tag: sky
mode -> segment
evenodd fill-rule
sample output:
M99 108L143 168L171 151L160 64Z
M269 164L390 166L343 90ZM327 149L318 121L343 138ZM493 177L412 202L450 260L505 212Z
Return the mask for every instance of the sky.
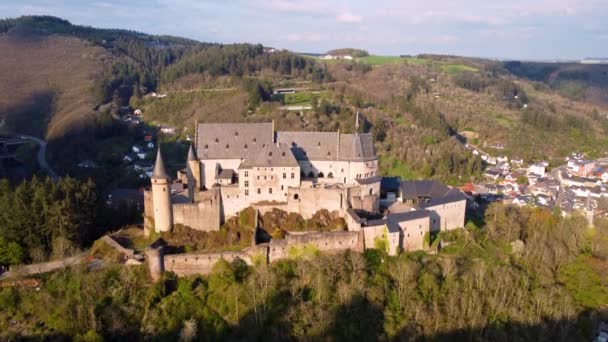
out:
M261 43L265 45L300 52L322 53L330 49L344 47L363 48L374 54L389 55L432 53L495 58L524 59L578 59L586 57L608 57L608 0L376 0L372 1L308 0L103 0L96 1L75 0L0 0L0 17L15 17L23 15L46 14L60 17L77 24L105 28L124 28L155 34L164 34L192 38L200 41L228 43L240 42Z

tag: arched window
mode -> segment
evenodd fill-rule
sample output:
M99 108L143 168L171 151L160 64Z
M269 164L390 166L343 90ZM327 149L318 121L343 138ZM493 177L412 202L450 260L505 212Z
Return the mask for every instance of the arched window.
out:
M282 157L285 157L286 153L285 155L285 152L282 152Z
M234 135L236 137L238 137L238 132L235 132Z
M333 178L334 176L332 172L331 171L328 175L328 178Z
M226 148L227 149L229 149L229 145L227 143Z
M298 200L299 199L299 195L297 194L298 193L294 194L294 200Z
M272 152L269 152L269 157L272 157Z
M247 151L248 146L246 143L244 146L245 151L246 149Z
M219 139L217 137L215 140L215 143L219 143Z
M253 142L256 143L257 139L256 141L256 138L253 138Z
M323 172L319 172L318 174L318 178L323 178L324 176Z
M208 145L206 144L204 147L205 151L206 150L208 149Z
M373 189L370 188L369 191L369 195L372 195L373 193Z

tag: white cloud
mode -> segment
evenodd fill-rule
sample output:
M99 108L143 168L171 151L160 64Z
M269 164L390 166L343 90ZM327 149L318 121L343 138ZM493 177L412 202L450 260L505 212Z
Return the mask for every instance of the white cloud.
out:
M358 15L356 15L348 11L344 11L346 12L341 12L337 13L336 18L337 22L350 23L358 23L362 21L362 17Z

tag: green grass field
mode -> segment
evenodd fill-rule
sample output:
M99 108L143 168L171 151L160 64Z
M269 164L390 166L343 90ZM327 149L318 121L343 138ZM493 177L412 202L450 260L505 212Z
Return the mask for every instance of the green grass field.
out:
M446 65L442 65L442 71L450 75L454 75L459 74L459 73L468 71L471 72L478 72L479 70L475 68L460 64L450 64Z
M308 92L298 92L300 93L289 94L285 94L284 97L284 101L285 105L309 105L310 103L312 93Z

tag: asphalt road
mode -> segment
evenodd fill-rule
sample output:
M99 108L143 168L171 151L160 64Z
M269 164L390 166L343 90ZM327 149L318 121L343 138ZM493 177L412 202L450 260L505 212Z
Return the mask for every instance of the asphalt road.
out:
M37 155L37 160L40 168L45 170L54 181L58 181L59 178L49 165L46 159L46 153L47 145L46 141L36 137L28 135L19 134L19 137L36 142L40 146Z

